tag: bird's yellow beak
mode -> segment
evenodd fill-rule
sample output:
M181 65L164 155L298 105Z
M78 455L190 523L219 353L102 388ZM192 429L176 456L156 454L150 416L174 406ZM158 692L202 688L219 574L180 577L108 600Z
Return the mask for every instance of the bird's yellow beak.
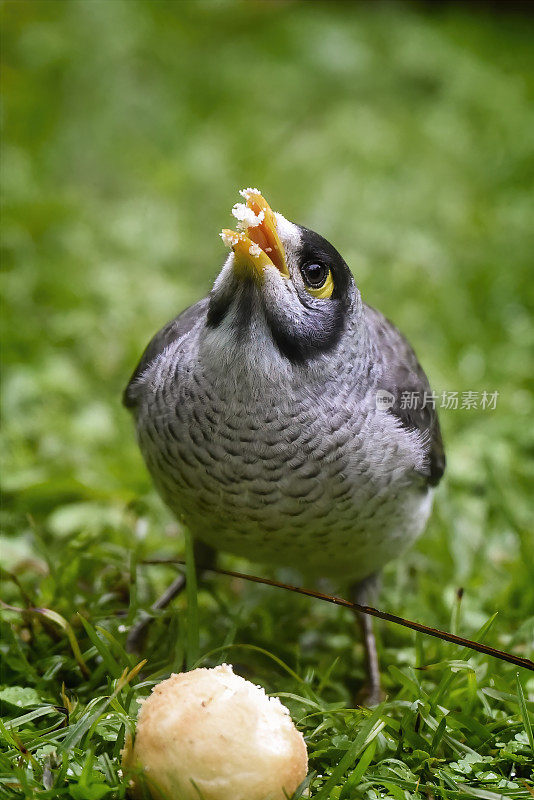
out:
M253 277L257 282L262 282L264 270L268 266L275 266L284 277L289 277L289 271L287 267L284 248L278 235L275 215L267 202L257 189L245 189L240 192L246 202L236 204L231 211L238 221L236 230L225 229L220 233L224 243L234 251L234 271L239 276Z

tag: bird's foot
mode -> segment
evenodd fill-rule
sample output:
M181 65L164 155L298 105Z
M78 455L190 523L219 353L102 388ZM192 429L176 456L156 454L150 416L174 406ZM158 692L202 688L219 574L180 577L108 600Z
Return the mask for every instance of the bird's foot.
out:
M140 653L144 648L148 632L150 625L154 618L152 616L146 615L130 628L126 640L126 644L125 648L128 653Z
M369 683L365 683L357 692L355 698L355 706L362 706L370 708L377 706L386 699L386 695L380 684L376 685L373 685Z
M149 629L155 617L143 611L143 617L135 624L131 628L128 634L126 642L126 648L127 652L136 653L140 653L144 648ZM152 606L151 610L156 611L161 610L167 607L171 600L183 591L185 584L185 576L179 575L161 596Z

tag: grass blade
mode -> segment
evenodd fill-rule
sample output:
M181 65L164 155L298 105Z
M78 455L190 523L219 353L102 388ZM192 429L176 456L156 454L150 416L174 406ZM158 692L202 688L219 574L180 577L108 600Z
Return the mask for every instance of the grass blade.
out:
M187 627L186 660L188 669L192 669L198 660L199 656L199 628L198 613L197 580L192 536L186 528L185 533L186 574L187 618Z
M516 683L520 709L529 743L533 754L534 754L534 736L531 722L525 699L523 689L517 672L516 675Z
M339 782L344 773L364 749L375 738L385 725L384 722L377 724L383 709L379 706L373 712L360 729L355 739L341 760L333 771L330 777L314 797L314 800L327 800L332 790Z

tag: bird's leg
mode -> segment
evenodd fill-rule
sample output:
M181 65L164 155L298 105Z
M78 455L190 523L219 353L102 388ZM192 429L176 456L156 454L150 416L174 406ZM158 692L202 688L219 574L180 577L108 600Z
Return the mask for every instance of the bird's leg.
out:
M128 634L126 642L126 650L129 652L139 652L143 649L150 626L154 619L153 615L149 613L144 613L143 617L136 624L132 626ZM172 600L182 592L186 584L186 578L184 574L180 574L167 588L162 594L151 606L151 611L154 612L166 608ZM215 563L216 555L216 551L211 547L199 541L194 541L194 554L196 566L200 563L204 566L209 566ZM203 572L197 568L197 572Z
M366 660L367 682L358 694L358 701L360 705L373 706L377 705L383 700L384 696L381 686L380 672L372 617L361 612L355 612L358 623L360 627ZM378 575L373 575L353 585L350 590L352 600L361 605L369 605L369 599L378 593L379 581Z

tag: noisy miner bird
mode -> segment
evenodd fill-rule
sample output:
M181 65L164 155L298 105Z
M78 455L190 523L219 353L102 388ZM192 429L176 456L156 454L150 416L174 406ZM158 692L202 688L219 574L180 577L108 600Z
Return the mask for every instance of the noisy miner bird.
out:
M209 295L168 323L150 342L125 391L124 402L134 413L140 449L160 495L198 542L265 564L296 567L309 578L324 576L351 582L355 599L362 602L384 564L398 556L421 534L431 511L433 490L444 472L445 458L437 415L428 399L430 385L409 343L388 319L365 303L342 256L324 237L273 212L258 189L243 189L244 202L233 207L237 230L222 230L222 240L231 250ZM380 679L371 619L360 617L367 660L369 703L380 697ZM154 607L162 608L183 585L179 578Z

